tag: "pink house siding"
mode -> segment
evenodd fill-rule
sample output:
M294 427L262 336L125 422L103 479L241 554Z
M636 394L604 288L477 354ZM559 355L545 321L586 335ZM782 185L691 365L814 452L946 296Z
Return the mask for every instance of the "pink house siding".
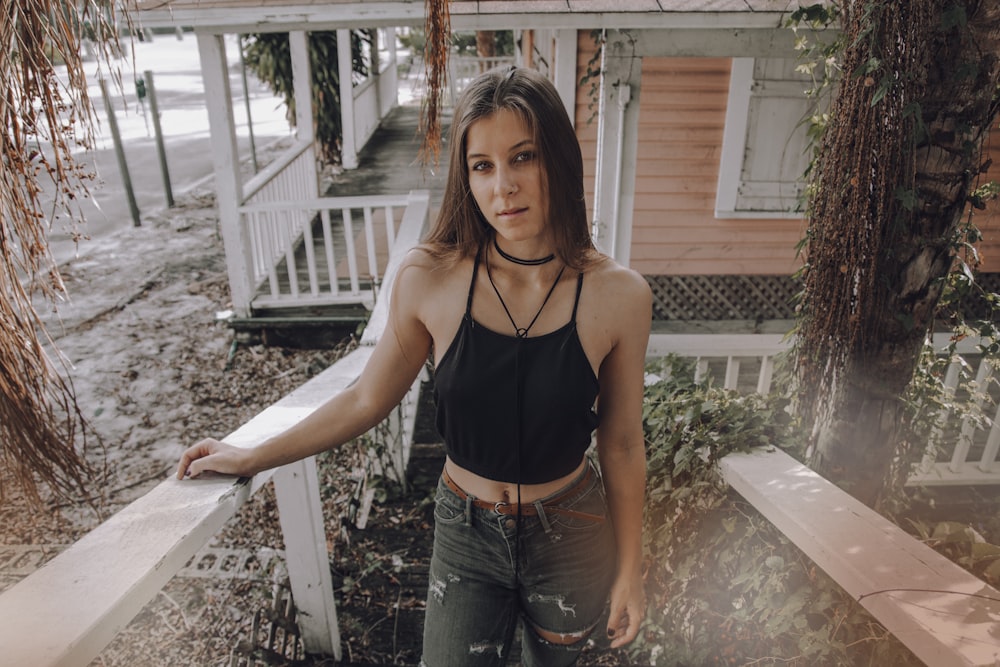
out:
M726 58L644 58L640 110L639 149L631 254L632 267L647 275L705 275L728 274L759 275L791 274L801 266L794 249L802 235L803 221L795 219L715 219L714 207L728 91L730 60ZM596 121L587 125L589 92L583 88L577 104L577 128L585 154L587 183L592 184L596 144ZM582 77L594 46L588 33L580 33L579 73Z
M642 88L640 98L639 158L635 197L631 259L632 267L647 275L790 275L802 266L795 249L804 232L802 219L717 219L713 213L728 91L730 64L729 58L645 58L642 62ZM584 153L588 200L592 202L596 141L596 117L588 124L590 99L589 83L580 89L576 110L576 124ZM977 212L976 221L985 236L979 247L984 272L1000 272L1000 201L993 201L984 212ZM587 62L595 50L589 32L579 31L578 80L585 75ZM983 180L1000 180L1000 141L988 142L988 152L994 164Z

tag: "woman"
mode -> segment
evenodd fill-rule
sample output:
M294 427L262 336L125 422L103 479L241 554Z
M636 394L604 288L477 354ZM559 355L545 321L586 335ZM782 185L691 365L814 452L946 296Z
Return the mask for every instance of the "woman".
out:
M186 450L179 463L178 478L207 471L246 476L329 449L366 432L398 404L429 356L434 360L438 426L448 455L438 487L422 663L430 667L505 664L518 622L523 622L522 655L525 665L571 665L606 610L606 631L614 648L633 641L642 621L641 525L646 470L641 422L644 359L651 318L651 294L643 278L599 253L592 245L586 216L580 147L562 102L550 81L531 70L512 67L485 73L469 86L456 106L449 139L450 165L442 209L426 243L406 256L392 290L389 323L360 379L297 425L249 450L207 439ZM595 434L600 475L586 453Z

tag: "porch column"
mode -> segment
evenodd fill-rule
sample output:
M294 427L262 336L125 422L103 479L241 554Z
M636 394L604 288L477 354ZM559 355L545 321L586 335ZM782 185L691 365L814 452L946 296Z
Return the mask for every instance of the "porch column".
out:
M386 95L381 101L380 115L383 117L398 103L398 58L396 48L396 27L386 27L385 32L386 46L388 54L388 65L384 72L388 79L386 90L391 91L391 95Z
M627 35L617 31L609 31L603 51L599 107L593 231L596 245L623 265L629 265L638 152L639 99L642 58L636 54L634 47Z
M300 31L291 31L289 38L293 88L296 110L296 135L299 142L307 142L312 146L311 153L313 159L308 162L309 174L309 193L315 197L320 196L318 171L316 166L315 135L315 111L313 105L312 82L308 32Z
M356 141L355 116L352 75L352 62L351 31L347 29L337 29L338 62L342 140L342 166L346 169L353 169L358 167L358 157Z
M555 53L553 65L554 83L566 107L571 122L575 124L575 108L578 84L577 79L577 31L573 29L561 29L554 32L555 36Z
M253 288L250 240L240 220L238 209L243 200L243 190L239 170L239 161L224 38L222 34L197 33L197 38L205 90L214 92L206 97L214 168L216 196L234 314L242 318L249 317Z

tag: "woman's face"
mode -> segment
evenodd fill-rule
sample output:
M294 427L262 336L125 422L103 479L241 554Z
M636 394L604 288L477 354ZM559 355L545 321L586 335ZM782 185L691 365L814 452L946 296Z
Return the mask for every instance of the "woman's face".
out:
M548 203L539 149L530 130L519 114L508 110L501 110L494 114L480 119L470 125L466 137L466 164L471 192L487 221L501 237L513 242L528 240L541 236L547 229Z

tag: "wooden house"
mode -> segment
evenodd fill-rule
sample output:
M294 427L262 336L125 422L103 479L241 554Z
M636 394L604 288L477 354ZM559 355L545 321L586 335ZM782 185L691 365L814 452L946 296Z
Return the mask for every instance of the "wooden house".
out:
M793 315L791 300L798 287L793 275L802 264L796 248L805 233L800 204L807 150L804 121L811 109L803 92L813 84L796 70L795 34L785 23L797 4L786 0L560 0L485 1L452 0L450 10L453 31L514 30L518 37L520 61L548 72L575 120L584 153L594 235L603 249L647 276L656 296L654 317L661 328L705 330L751 331L784 330ZM359 2L294 0L278 3L249 0L146 0L140 3L139 22L148 27L191 27L197 33L209 103L219 205L236 316L246 318L283 311L320 313L325 306L372 303L388 250L407 209L414 220L424 220L433 197L410 200L406 190L358 200L324 200L318 190L307 98L300 97L297 146L257 177L246 181L239 176L222 34L288 30L297 77L307 77L306 31L379 28L385 53L368 80L350 85L350 70L342 63L342 105L344 168L356 167L358 153L396 101L395 30L424 24L424 1ZM1000 272L997 215L990 211L979 217L986 236L980 247L986 272ZM599 41L604 49L595 61Z

